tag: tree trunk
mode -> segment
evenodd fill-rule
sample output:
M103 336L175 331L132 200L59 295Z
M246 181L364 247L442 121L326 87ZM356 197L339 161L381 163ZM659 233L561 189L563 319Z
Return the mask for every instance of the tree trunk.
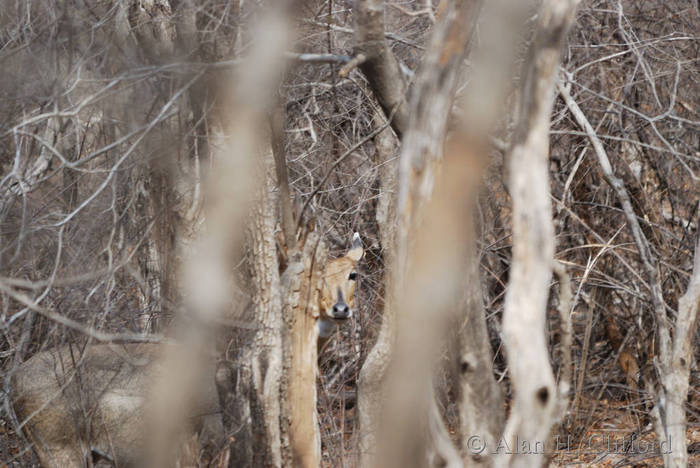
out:
M317 350L318 330L316 325L319 316L318 295L323 267L326 263L327 250L317 234L312 232L305 237L305 242L298 253L292 258L282 278L282 289L284 293L284 314L287 330L286 334L285 357L286 388L282 398L285 418L288 422L286 429L289 441L284 466L319 467L321 460L321 445L317 414L317 397L316 390L317 368Z
M676 321L672 352L670 356L662 356L662 390L658 406L662 406L666 417L662 417L665 432L657 434L661 443L666 443L667 453L664 453L664 462L666 467L684 467L688 465L688 454L686 442L686 404L688 393L690 369L693 358L693 341L697 325L698 309L700 305L700 235L696 242L693 271L686 292L679 300L678 313Z
M544 462L544 446L558 415L558 394L550 364L545 327L546 314L554 251L554 229L552 221L549 187L548 138L556 75L558 69L561 47L574 17L577 1L546 0L541 6L536 32L524 65L519 111L510 156L510 191L513 201L513 260L505 302L503 322L504 339L514 393L513 407L505 429L503 439L510 449L502 452L496 461L498 466L541 466ZM520 449L518 441L527 441L535 453L525 453Z
M468 251L467 268L463 288L465 295L460 308L461 316L456 317L456 330L451 340L452 350L450 361L452 373L452 379L459 408L460 424L459 432L461 453L466 466L490 466L493 462L488 451L481 451L482 444L486 447L495 447L503 429L505 418L502 392L493 374L493 357L488 332L479 271L479 259L472 246Z
M360 467L371 466L376 448L377 421L382 407L382 390L395 336L395 308L390 304L391 297L385 293L381 328L375 344L371 349L360 371L358 381L358 414L360 431L359 452ZM377 164L380 169L381 197L378 203L376 218L379 229L379 234L385 265L394 265L396 203L396 183L398 164L394 158L396 151L395 139L389 129L384 129L375 139L377 154ZM385 268L383 285L392 285L391 268ZM385 120L379 113L375 113L374 124L376 128L382 127Z
M280 394L280 384L283 373L282 350L282 304L281 285L278 267L275 234L277 200L272 173L272 155L269 149L263 156L266 181L251 217L247 243L251 249L248 258L255 287L254 298L256 333L244 352L244 356L235 364L250 380L236 380L238 387L225 393L225 401L234 407L226 406L224 424L228 430L250 424L250 438L239 438L233 433L234 440L231 445L230 466L282 466L280 422L281 411ZM231 420L232 415L250 415L250 420Z
M434 312L434 321L425 323L418 318L420 306L426 306L423 299L414 296L424 287L417 278L433 283L424 276L426 271L435 274L433 262L424 263L432 247L419 227L429 219L441 226L443 221L433 219L429 202L442 156L442 147L462 61L466 53L472 23L475 19L476 4L471 2L457 2L457 6L449 7L435 30L416 84L415 99L411 104L413 117L404 138L400 162L400 176L396 239L396 256L391 266L391 283L387 286L386 314L391 320L382 325L376 351L372 351L364 365L372 373L362 370L359 407L361 412L379 408L378 402L384 401L387 416L386 427L378 433L382 440L373 448L369 446L375 436L366 432L377 429L378 423L369 419L380 417L383 412L362 415L361 438L363 455L377 452L377 463L383 466L421 466L431 457L431 463L460 464L459 456L449 439L440 416L435 407L432 385L432 367L444 328L447 309L440 307ZM388 389L383 389L382 380L391 354L389 345L394 326L398 328L395 374L390 380ZM452 176L464 176L462 163L456 163L448 185L454 189ZM462 201L471 186L466 179L465 186L455 192L455 199ZM412 269L417 271L408 284L404 282ZM443 234L450 239L455 232L449 229ZM390 432L387 427L402 427L401 431ZM419 337L414 334L419 327L425 333ZM382 397L384 391L392 397L388 401ZM425 443L428 432L432 438L430 444ZM421 252L415 258L408 252ZM449 260L445 270L452 272ZM435 258L443 258L443 249ZM454 252L454 258L459 258L459 252ZM440 273L437 278L446 279Z
M384 16L384 2L380 0L358 0L355 5L355 35L356 39L355 54L364 56L359 66L369 82L372 89L386 116L393 115L391 125L400 139L409 126L409 108L406 95L407 87L405 83L397 60L387 43L385 39Z

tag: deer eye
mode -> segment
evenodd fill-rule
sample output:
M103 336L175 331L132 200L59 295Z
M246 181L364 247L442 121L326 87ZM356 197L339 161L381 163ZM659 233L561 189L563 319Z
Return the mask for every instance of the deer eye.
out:
M357 276L357 272L356 271L352 271L349 275L348 279L353 281L356 280Z

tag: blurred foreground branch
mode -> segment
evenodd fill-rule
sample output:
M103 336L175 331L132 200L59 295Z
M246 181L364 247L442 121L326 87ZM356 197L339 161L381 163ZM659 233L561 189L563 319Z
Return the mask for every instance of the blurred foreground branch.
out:
M206 230L185 270L185 282L188 286L188 315L180 318L175 326L175 335L184 345L166 354L164 372L154 388L153 430L149 432L151 439L148 467L169 466L172 462L169 458L173 441L178 435L198 383L204 376L202 363L211 340L214 318L222 316L229 306L231 259L243 238L244 219L248 212L248 202L261 178L254 161L260 153L261 139L267 138L265 146L269 148L269 135L259 133L266 119L265 112L273 103L268 90L277 88L284 64L283 53L288 40L288 21L283 4L268 11L257 26L255 41L246 67L240 67L224 86L226 101L222 118L219 141L214 144L213 169L207 180ZM268 424L279 420L279 382L282 368L280 333L281 327L279 285L272 284L269 292L277 294L277 301L268 302L270 319L262 322L262 328L271 326L273 330L260 330L272 347L263 372L265 379L255 390L266 396L263 402L267 438L270 442L268 464L281 465L279 441L278 424ZM275 255L273 242L271 255Z

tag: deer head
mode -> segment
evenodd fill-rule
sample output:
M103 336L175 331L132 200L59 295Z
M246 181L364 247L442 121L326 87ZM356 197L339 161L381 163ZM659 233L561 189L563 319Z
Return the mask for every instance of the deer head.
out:
M356 265L363 255L364 251L359 233L355 232L350 248L344 256L330 261L326 266L322 278L321 288L319 292L319 338L328 338L333 332L337 324L352 317L354 304L354 295L357 276Z

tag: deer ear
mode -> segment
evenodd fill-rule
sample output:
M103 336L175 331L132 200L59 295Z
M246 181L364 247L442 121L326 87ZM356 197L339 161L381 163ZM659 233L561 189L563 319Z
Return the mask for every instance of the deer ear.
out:
M361 239L359 233L355 232L353 236L352 243L350 248L346 256L354 261L358 261L363 257L364 251Z

